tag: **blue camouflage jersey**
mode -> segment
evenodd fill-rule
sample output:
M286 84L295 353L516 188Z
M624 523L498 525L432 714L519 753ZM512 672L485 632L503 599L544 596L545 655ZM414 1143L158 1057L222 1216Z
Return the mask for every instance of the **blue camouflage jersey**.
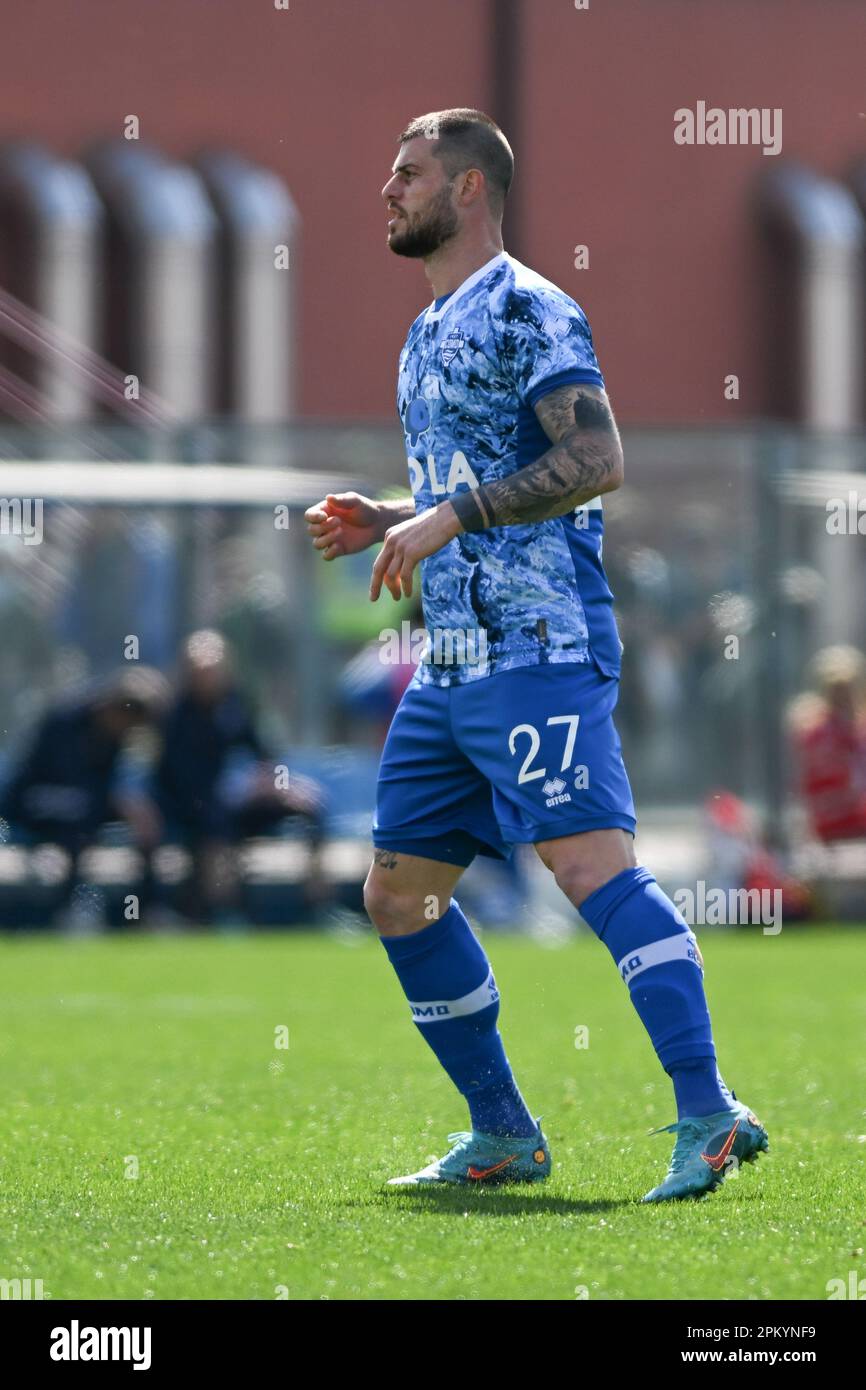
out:
M411 485L418 514L467 489L507 476L540 457L552 445L533 412L535 403L548 392L569 382L604 386L585 314L566 293L503 252L476 271L455 292L436 301L413 322L399 360L398 409L406 440ZM612 612L613 599L602 567L602 501L599 497L559 518L459 535L421 564L422 599L428 647L414 680L448 687L509 669L545 664L596 662L605 675L619 674L621 646Z

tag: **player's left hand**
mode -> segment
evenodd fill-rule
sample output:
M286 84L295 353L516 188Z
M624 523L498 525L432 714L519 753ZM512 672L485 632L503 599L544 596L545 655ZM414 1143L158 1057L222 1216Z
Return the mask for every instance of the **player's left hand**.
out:
M423 559L439 550L464 529L449 502L444 502L435 507L390 528L385 533L384 545L373 566L371 578L370 595L371 601L377 601L384 584L396 602L403 595L412 596L414 569Z

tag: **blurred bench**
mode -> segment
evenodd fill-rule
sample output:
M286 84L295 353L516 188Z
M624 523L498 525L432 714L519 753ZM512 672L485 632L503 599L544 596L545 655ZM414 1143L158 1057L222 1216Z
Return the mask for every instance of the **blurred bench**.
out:
M310 849L301 839L265 838L246 841L240 848L243 914L254 924L268 926L310 925L312 913L303 887L309 875ZM58 907L68 862L63 849L49 844L32 846L8 844L0 846L0 928L25 929L47 927ZM80 863L81 885L75 890L73 906L82 917L91 909L94 920L115 928L134 925L138 915L129 918L129 895L142 896L141 857L129 844L99 844L84 851ZM343 838L327 841L322 856L326 895L321 908L363 911L362 887L370 856L369 841ZM179 890L189 870L189 855L181 846L167 844L155 851L154 866L160 906L176 910Z
M370 857L370 837L378 759L376 751L326 747L292 753L283 760L290 771L309 776L321 784L325 792L325 843L320 857L327 894L322 908L363 912L362 888ZM311 922L311 909L303 888L310 868L310 849L301 826L293 830L290 817L275 835L248 840L240 848L244 915L252 922L266 926L305 925ZM62 849L50 844L0 843L0 928L46 927L58 907L68 861ZM141 861L122 824L110 824L101 830L98 841L81 856L80 869L82 884L76 891L76 907L86 911L90 897L95 915L114 927L129 925L126 898L141 894ZM160 904L174 909L180 887L189 869L189 856L180 845L165 844L154 854L154 874Z

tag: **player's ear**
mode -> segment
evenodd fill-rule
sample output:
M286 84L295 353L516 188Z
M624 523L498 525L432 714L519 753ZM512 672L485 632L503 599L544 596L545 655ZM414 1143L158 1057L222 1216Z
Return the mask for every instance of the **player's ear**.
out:
M479 169L471 168L457 176L456 183L458 198L462 203L466 204L476 201L479 197L483 197L485 192L485 181L483 173Z

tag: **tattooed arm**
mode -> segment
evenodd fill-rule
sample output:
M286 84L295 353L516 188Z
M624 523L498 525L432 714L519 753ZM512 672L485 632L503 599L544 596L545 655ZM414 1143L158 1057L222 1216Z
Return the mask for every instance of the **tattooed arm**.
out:
M617 489L623 481L623 457L619 435L605 391L594 385L569 384L550 391L536 403L535 413L553 446L533 462L515 473L449 499L464 531L479 531L491 527L535 522L563 515L601 494Z
M554 389L536 402L535 413L553 444L539 459L513 474L457 496L388 529L384 545L372 568L370 596L375 602L384 584L394 599L412 594L412 573L419 562L442 547L462 531L482 531L490 527L535 522L565 514L601 494L619 488L624 474L621 443L605 392L600 387L577 384Z

